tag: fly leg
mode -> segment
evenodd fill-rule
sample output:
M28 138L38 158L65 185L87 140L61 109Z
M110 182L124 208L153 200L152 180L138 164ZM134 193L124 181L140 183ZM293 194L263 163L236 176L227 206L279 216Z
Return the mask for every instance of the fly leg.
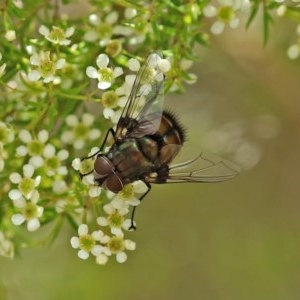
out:
M98 154L102 152L104 148L108 138L108 137L110 133L113 137L115 141L116 139L115 134L115 130L114 132L113 128L110 128L107 132L105 136L101 146L99 150L93 154L85 157L81 158L81 162L85 160L90 159L96 156L98 156ZM84 174L79 173L81 179L85 176L90 174L94 171L93 170L89 172Z
M134 223L134 219L135 211L137 207L138 206L134 206L132 210L131 219L131 224L129 228L129 230L136 230L136 227ZM151 190L151 186L148 182L144 181L143 181L146 185L148 189L139 199L140 201L141 202L144 198L150 191Z
M101 146L99 150L93 154L89 156L85 157L82 158L81 161L88 159L90 159L102 152L105 145L107 141L109 133L113 136L114 140L116 140L115 135L115 130L114 132L113 128L110 128L107 132Z

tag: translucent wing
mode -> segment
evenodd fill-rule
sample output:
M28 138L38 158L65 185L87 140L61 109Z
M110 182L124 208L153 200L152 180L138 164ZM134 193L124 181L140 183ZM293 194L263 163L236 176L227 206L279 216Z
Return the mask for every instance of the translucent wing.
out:
M126 135L128 136L139 137L150 134L154 134L159 127L163 108L163 93L162 88L164 80L164 76L162 72L159 68L159 64L162 58L156 53L152 53L148 57L138 72L129 97L116 127L116 137Z
M171 183L194 182L211 183L224 181L229 180L236 176L239 172L239 168L232 163L225 160L206 158L202 153L193 159L185 162L169 166L169 171L164 174L159 174L151 175L146 179L151 183Z

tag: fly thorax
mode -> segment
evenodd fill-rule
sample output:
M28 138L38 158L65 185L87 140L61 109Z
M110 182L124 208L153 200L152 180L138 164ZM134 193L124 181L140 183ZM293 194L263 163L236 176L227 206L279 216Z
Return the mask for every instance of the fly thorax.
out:
M157 158L158 154L159 146L157 141L148 137L144 137L137 140L138 146L140 150L146 158L152 162L154 162Z

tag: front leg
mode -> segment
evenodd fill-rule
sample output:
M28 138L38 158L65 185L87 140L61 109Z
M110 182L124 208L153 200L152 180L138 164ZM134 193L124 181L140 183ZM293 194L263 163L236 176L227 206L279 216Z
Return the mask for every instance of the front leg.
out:
M132 211L131 218L131 224L129 228L127 229L132 230L136 230L136 226L134 224L134 219L135 211L137 207L138 206L134 206ZM146 185L148 189L139 199L140 201L141 202L145 196L149 193L151 189L151 185L146 181L143 181Z
M94 157L103 151L104 148L108 138L108 136L110 132L114 139L115 142L116 140L115 132L113 128L110 128L107 132L101 146L99 150L93 154L89 156L85 157L82 158L81 161L88 159L90 159Z

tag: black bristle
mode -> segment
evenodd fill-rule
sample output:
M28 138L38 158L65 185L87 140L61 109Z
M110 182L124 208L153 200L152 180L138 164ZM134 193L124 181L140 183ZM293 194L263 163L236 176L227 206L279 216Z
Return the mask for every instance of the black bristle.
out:
M178 132L182 141L183 144L187 139L186 136L187 131L185 127L183 126L179 120L178 114L173 111L169 109L163 111L163 115L165 115L172 123L174 127Z

